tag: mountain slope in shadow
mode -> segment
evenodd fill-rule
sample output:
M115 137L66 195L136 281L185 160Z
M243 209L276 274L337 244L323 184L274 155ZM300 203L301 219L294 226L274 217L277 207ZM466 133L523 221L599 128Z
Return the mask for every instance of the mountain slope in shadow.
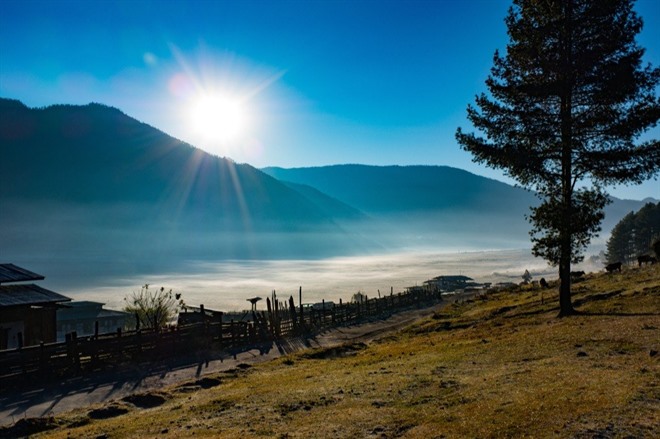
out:
M99 271L142 270L141 266L165 271L185 260L211 260L231 258L315 257L351 253L371 244L349 233L342 223L361 217L359 212L320 194L309 188L299 188L304 194L247 164L238 164L227 158L216 157L176 139L113 108L98 104L81 106L61 105L33 110L16 100L0 99L0 244L3 259L26 264L39 271L46 263L83 260L87 265L96 264Z
M79 106L58 105L42 109L29 109L19 102L2 99L0 103L0 140L2 149L0 197L4 200L95 205L100 204L137 204L156 207L169 215L203 219L208 227L235 225L251 222L256 227L298 228L306 225L331 224L336 214L339 219L345 211L334 212L327 205L322 212L304 196L247 164L237 164L229 159L213 156L175 139L156 129L127 116L116 109L98 104Z

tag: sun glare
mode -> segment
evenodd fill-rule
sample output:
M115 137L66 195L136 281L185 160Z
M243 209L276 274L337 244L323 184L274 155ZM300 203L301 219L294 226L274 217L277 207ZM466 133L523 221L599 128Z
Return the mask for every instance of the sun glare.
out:
M223 142L229 142L238 140L245 132L247 125L247 113L243 103L238 98L223 94L215 94L202 96L197 99L192 106L190 112L190 119L193 130L199 135L208 140Z

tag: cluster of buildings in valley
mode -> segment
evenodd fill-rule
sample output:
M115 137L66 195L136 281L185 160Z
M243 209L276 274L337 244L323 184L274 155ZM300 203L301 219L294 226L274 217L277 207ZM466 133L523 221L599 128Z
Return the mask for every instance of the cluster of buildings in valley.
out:
M103 309L103 303L88 301L74 301L70 298L37 285L33 282L44 280L43 276L12 264L0 264L0 350L60 341L64 341L66 334L76 332L78 336L83 336L116 331L119 328L124 328L131 317L128 313Z
M444 293L468 292L473 291L481 291L491 287L491 283L477 283L472 278L462 275L446 275L442 276L438 276L423 283Z

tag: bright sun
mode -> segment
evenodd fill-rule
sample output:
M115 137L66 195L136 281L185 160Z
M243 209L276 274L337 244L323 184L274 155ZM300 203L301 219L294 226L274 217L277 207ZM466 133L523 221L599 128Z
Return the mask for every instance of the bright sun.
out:
M199 135L208 140L226 143L238 140L241 135L245 132L247 125L247 115L246 110L241 100L231 96L222 94L200 96L193 104L190 111L190 119L193 130Z

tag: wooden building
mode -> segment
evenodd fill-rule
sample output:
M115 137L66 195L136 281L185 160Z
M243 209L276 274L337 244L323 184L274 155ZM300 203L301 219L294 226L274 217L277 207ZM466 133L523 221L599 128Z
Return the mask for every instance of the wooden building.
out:
M59 304L70 301L69 298L31 283L25 283L32 281L43 280L44 276L32 272L12 264L0 264L0 349L10 349L42 343L56 342L56 310Z
M128 325L132 318L131 314L125 312L106 309L103 308L104 303L89 301L73 301L64 305L57 309L56 315L57 341L64 341L67 333L76 332L77 337L95 335L97 330L99 334L104 334L114 332L119 328L123 330L128 329Z

